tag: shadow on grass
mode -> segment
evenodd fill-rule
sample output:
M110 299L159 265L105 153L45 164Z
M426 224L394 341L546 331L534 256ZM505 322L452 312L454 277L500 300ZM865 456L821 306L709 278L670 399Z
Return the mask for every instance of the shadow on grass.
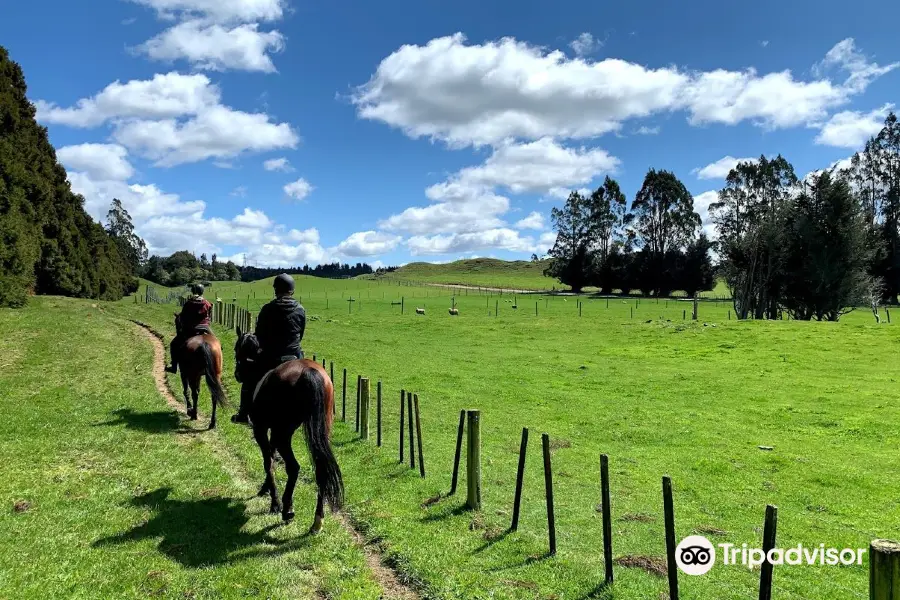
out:
M504 565L500 565L485 570L492 572L496 572L526 566L553 558L553 555L548 552L540 555L533 555L528 557L523 560Z
M473 551L473 554L477 554L482 552L488 549L497 543L501 541L507 537L513 532L512 529L506 529L506 530L492 538L488 540L481 546L477 548Z
M611 585L604 581L593 590L587 594L578 598L577 600L607 600L613 598Z
M130 499L129 505L153 510L153 516L126 532L94 541L92 547L103 547L159 537L158 551L188 568L195 568L232 563L256 556L274 556L295 550L308 544L312 537L307 533L292 539L282 540L270 537L268 533L282 524L272 524L257 532L248 532L243 529L250 519L245 501L221 497L214 497L197 500L174 500L169 498L172 488L161 488Z
M130 429L155 434L166 433L184 430L179 414L170 410L165 411L137 412L130 408L123 408L113 411L115 418L109 421L95 424L95 426L115 426L124 425L126 429Z
M457 516L473 512L471 508L466 504L462 504L457 506L449 511L449 506L443 510L424 516L419 520L423 522L433 522L445 520Z

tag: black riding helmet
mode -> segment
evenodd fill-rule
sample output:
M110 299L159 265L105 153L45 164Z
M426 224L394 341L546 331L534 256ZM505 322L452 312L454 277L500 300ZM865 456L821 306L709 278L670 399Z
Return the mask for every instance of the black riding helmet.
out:
M294 280L290 275L284 273L275 277L273 284L274 289L276 293L282 293L293 292L295 287Z
M198 296L202 296L204 292L204 286L201 284L197 283L192 285L191 288L192 293Z

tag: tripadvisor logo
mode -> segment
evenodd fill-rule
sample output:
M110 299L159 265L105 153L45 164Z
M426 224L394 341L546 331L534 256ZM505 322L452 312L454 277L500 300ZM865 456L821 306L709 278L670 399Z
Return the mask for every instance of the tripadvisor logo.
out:
M824 543L812 548L805 547L801 544L788 549L774 548L767 552L758 548L749 548L747 544L743 544L739 547L729 543L720 543L720 548L723 565L742 565L751 570L758 567L767 561L774 565L824 565L828 566L862 564L863 557L867 549L838 548L826 548ZM695 535L686 537L678 544L675 554L676 563L681 571L689 575L701 575L707 573L716 563L716 551L712 543L705 537Z
M690 575L701 575L706 573L712 568L715 563L715 550L711 542L706 537L694 535L686 537L678 544L675 554L676 563L683 572Z

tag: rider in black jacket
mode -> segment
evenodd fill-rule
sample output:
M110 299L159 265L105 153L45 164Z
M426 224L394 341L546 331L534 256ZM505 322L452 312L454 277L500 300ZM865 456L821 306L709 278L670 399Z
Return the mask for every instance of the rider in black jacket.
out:
M273 283L276 298L262 307L257 318L255 332L260 348L258 373L260 377L267 372L284 362L304 357L300 343L305 332L306 318L305 309L293 298L294 288L294 281L288 274L281 274L276 277ZM231 418L233 423L247 423L252 396L258 380L244 381L242 385L241 403L238 413Z

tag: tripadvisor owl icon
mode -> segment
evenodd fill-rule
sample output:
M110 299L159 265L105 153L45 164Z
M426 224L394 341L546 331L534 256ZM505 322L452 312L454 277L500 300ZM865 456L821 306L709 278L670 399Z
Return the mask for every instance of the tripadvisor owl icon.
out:
M685 538L678 544L675 554L676 563L681 571L689 575L701 575L707 573L713 566L715 562L715 549L711 542L706 538L702 536L693 535Z

